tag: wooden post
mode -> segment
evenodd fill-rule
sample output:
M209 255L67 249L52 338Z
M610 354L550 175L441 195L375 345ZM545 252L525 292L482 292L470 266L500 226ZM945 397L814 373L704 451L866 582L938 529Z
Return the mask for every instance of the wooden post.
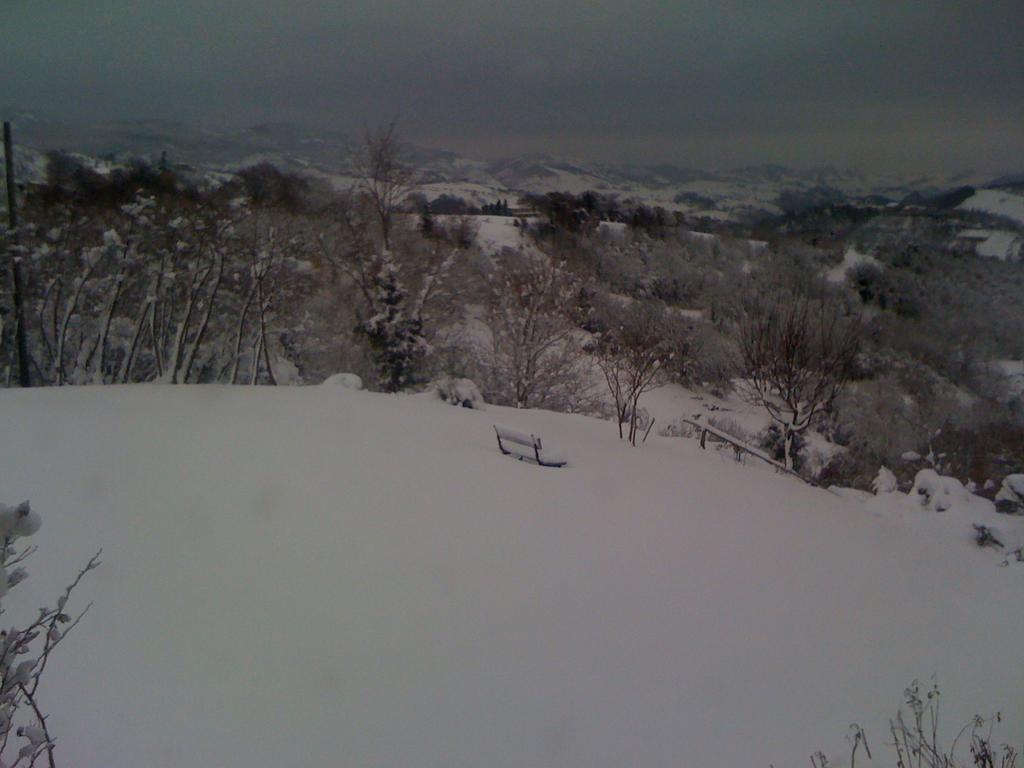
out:
M11 264L15 318L15 336L20 387L31 387L25 323L23 285L20 260L12 255ZM18 244L17 229L18 225L11 125L9 121L4 121L3 130L9 226L12 231L14 245Z

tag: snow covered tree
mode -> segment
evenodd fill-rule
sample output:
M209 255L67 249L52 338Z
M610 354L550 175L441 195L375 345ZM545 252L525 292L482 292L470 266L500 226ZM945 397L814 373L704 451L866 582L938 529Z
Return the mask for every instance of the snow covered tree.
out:
M739 328L739 344L744 381L742 389L749 400L764 407L783 432L785 466L792 470L794 462L794 436L807 430L815 416L830 407L852 376L856 359L860 349L861 327L858 319L845 316L839 304L824 297L811 297L804 293L790 290L758 296L749 303Z
M315 239L322 259L337 270L341 291L354 291L361 299L354 331L368 342L381 386L388 391L397 391L414 384L429 344L429 332L451 316L450 271L462 251L442 238L425 239L420 233L406 230L392 234L393 249L379 249L373 237L374 223L358 200L348 198L331 225L318 232Z
M277 336L283 347L284 329L299 331L296 327L286 325L289 307L292 312L290 320L310 315L301 309L312 290L313 263L301 258L308 255L309 234L295 217L266 207L240 207L237 229L238 250L232 252L234 268L227 283L228 295L222 309L223 318L218 335L225 348L216 353L219 360L228 364L228 371L217 378L233 384L247 379L249 384L278 383L271 355L272 330L280 330Z
M307 294L315 275L313 265L303 258L309 238L300 236L308 225L297 214L210 197L200 205L185 197L142 197L120 205L85 210L76 204L28 206L21 239L25 254L27 335L32 353L34 380L41 384L91 384L157 381L172 383L249 380L274 382L269 348L275 331L302 311L301 302L292 300Z
M217 323L218 298L232 247L233 224L221 211L200 209L190 205L158 204L154 198L142 198L88 217L73 209L51 211L29 238L33 310L32 334L44 382L57 384L108 383L155 379L175 383L189 380L212 325Z
M423 334L423 325L419 309L400 281L395 264L386 251L372 280L373 289L370 296L372 315L359 323L356 331L366 337L373 352L382 386L387 392L396 392L415 384L417 370L429 347Z
M579 385L587 376L582 364L583 350L569 312L577 294L575 281L568 272L545 256L506 254L488 282L486 322L490 331L490 348L482 353L486 363L489 394L493 402L524 408L541 408L564 411L585 409L586 394Z
M31 767L44 758L49 768L55 768L55 737L51 732L40 701L39 688L51 654L64 640L89 609L88 605L74 618L69 613L69 598L84 576L100 564L97 552L58 598L53 607L45 606L39 609L34 619L20 627L12 626L0 632L0 764L10 768ZM33 535L40 528L41 520L31 509L28 501L12 507L0 503L0 535L3 539L0 554L0 616L7 613L6 603L8 591L28 578L23 564L36 549L30 546L19 550L14 546L17 540Z

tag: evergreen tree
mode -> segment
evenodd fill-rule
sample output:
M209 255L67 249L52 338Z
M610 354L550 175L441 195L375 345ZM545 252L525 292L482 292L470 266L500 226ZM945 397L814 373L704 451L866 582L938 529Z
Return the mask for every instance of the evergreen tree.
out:
M410 297L399 280L396 268L389 254L385 251L380 268L373 281L373 303L374 315L358 324L356 330L367 338L373 353L384 391L397 392L416 383L416 373L420 363L428 350L428 345L423 334L423 325L418 313L410 312Z
M421 210L419 228L423 236L428 239L434 237L436 233L435 230L434 221L429 204L424 204Z

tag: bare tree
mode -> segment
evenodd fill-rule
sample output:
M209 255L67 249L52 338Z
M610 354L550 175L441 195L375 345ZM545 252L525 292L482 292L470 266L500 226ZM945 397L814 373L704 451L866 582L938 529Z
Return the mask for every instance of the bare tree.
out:
M545 408L555 410L590 410L586 389L577 385L588 375L582 366L583 350L568 311L576 294L575 282L567 272L544 256L507 254L489 280L486 321L491 333L490 349L484 353L489 371L489 394L495 401L526 408Z
M603 376L615 405L620 439L625 436L635 446L639 428L639 400L644 393L664 383L668 376L668 365L678 356L688 353L679 328L672 322L662 306L652 303L639 303L611 309L606 322L607 328L599 334L590 349ZM623 424L628 424L628 433L623 435Z
M229 218L188 211L167 224L167 230L159 234L168 242L159 250L160 270L157 275L151 314L151 342L159 380L168 383L184 383L189 380L198 350L204 341L223 280L229 250L234 248L234 224Z
M368 201L379 223L384 250L390 249L393 218L395 212L415 187L415 170L404 161L401 143L396 122L392 121L372 131L368 129L365 134L363 145L353 159L359 182L358 188Z
M861 343L861 324L858 318L847 317L838 303L825 297L814 297L802 292L779 290L771 294L759 296L749 304L739 326L739 340L742 368L745 378L742 390L750 401L762 406L783 431L785 465L792 470L794 436L805 431L816 415L829 408L851 378Z
M237 286L235 309L237 315L230 336L230 350L221 357L230 361L225 378L232 384L239 382L246 357L250 362L248 378L250 384L256 384L262 379L271 384L277 384L270 357L271 341L270 326L284 305L300 302L309 280L302 280L292 264L296 257L310 254L310 235L307 229L297 224L293 216L265 207L253 206L243 208L238 228L238 260L245 268L238 269L235 279Z

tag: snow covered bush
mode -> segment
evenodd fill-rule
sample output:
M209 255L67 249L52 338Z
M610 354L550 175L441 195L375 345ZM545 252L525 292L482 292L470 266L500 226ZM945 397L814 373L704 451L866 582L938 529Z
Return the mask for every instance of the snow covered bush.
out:
M970 494L961 482L955 478L939 475L934 469L922 469L917 473L910 495L919 499L922 506L928 509L940 512L948 510L956 504L966 502Z
M902 491L911 487L916 472L925 467L975 484L981 495L992 499L1000 487L1001 478L1024 467L1024 424L1017 413L989 400L974 399L921 364L888 354L878 357L876 378L854 381L815 428L831 440L848 449L833 461L833 482L868 490L880 465L886 465L896 476Z
M743 427L734 419L726 416L715 414L708 414L707 421L709 425L735 438L740 441L749 445L755 443L756 437Z
M0 632L0 764L8 768L23 766L30 768L45 756L47 765L53 768L56 764L54 755L55 741L40 703L39 688L50 655L82 618L89 606L73 618L68 612L69 597L84 576L100 564L97 553L66 588L53 606L40 608L34 619L20 626L11 626ZM17 540L33 535L41 525L40 517L30 509L30 502L26 501L12 507L0 503L0 534L3 538L3 548L0 552L0 616L7 613L6 601L9 590L24 581L28 575L23 564L36 549L31 546L18 550L14 545Z
M688 355L678 367L681 382L703 388L716 397L723 398L733 389L736 372L736 356L735 341L708 323L698 322L693 324L690 329L692 354Z
M776 423L772 423L759 433L757 442L759 447L766 451L774 460L784 463L790 468L799 473L805 466L806 456L805 452L806 440L802 432L790 431L788 441L784 427Z
M1003 480L999 491L995 497L996 506L999 511L1010 514L1024 514L1024 474L1012 474L1006 476Z
M486 410L484 399L478 387L472 380L465 378L458 378L444 377L433 382L433 386L438 395L443 401L452 405L478 410Z
M887 493L892 493L898 491L898 482L894 473L883 465L880 468L872 484L872 489L876 495Z
M358 375L351 373L338 373L330 376L322 383L324 386L337 387L347 389L359 390L363 389L363 381Z
M664 437L673 437L692 438L699 437L700 430L696 427L688 422L683 420L682 416L664 425L660 426L657 431L658 435Z
M980 401L972 407L961 409L960 413L952 413L929 446L939 459L937 468L941 473L972 480L982 489L990 478L997 482L993 492L999 488L1000 479L1020 471L1024 466L1024 423L1019 415L988 401Z

